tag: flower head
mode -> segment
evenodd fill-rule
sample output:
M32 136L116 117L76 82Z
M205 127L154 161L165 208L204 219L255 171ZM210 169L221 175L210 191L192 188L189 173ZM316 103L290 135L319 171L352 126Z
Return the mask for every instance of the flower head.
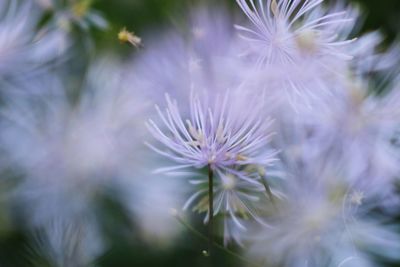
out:
M376 248L377 254L397 255L393 252L399 249L399 235L391 228L390 224L384 225L382 217L370 213L373 209L382 204L358 187L347 182L348 171L339 163L327 162L327 158L307 159L300 155L293 156L289 154L285 155L290 159L284 163L287 176L281 181L282 185L281 197L275 199L275 211L266 214L266 221L269 227L261 229L255 227L247 236L250 240L250 254L270 264L265 266L308 267L327 266L337 267L342 266L377 266L364 253L363 248ZM363 265L356 265L360 262L366 263ZM308 151L302 151L305 155Z
M348 33L354 26L350 17L355 15L352 9L341 12L339 6L328 9L322 7L323 0L308 0L304 1L296 0L236 0L239 6L252 23L253 27L236 26L240 33L244 42L245 59L255 74L249 80L258 82L258 88L267 89L269 94L274 100L274 104L287 110L287 106L292 107L297 112L305 107L309 109L329 97L333 90L331 84L337 82L348 68L350 60L353 56L347 45L354 40L347 40Z
M224 171L237 175L242 178L247 179L241 172L236 170L237 166L256 165L266 166L274 160L274 153L267 149L271 134L267 132L271 121L262 119L257 112L257 103L251 111L240 104L229 102L229 96L224 97L222 101L217 96L213 107L204 106L199 97L193 94L190 103L190 119L184 120L178 108L177 103L166 96L168 107L164 113L157 107L158 113L166 129L162 130L154 121L149 120L148 127L153 136L169 150L162 150L149 144L151 148L160 154L178 163L176 166L159 169L159 171L170 172L190 167L201 168L208 166L215 170Z
M260 64L283 63L292 63L297 64L308 55L318 55L319 58L330 56L342 58L350 58L338 49L351 41L340 41L338 33L344 24L352 20L347 17L346 12L337 12L327 13L321 7L322 0L308 0L304 1L296 0L274 0L258 1L257 5L254 0L237 0L238 4L249 19L253 24L253 29L237 26L237 27L253 47L255 52L260 53L258 60Z
M174 175L185 175L200 176L200 178L190 182L198 187L196 191L187 201L183 209L192 206L194 211L201 213L206 213L204 222L210 222L213 217L219 214L224 217L224 239L225 245L230 239L238 240L234 234L235 230L247 230L241 221L251 219L262 223L258 216L257 204L261 202L261 198L266 199L265 189L261 181L262 177L258 169L263 169L274 161L274 151L269 149L268 145L271 134L268 133L268 127L272 121L260 119L258 104L252 102L252 110L246 109L240 101L236 101L228 94L222 99L217 96L212 108L203 103L197 95L192 94L190 109L190 119L184 121L175 101L166 96L168 107L163 114L157 106L158 113L166 128L164 131L150 119L148 123L148 127L153 136L169 150L162 150L149 144L150 148L179 164L174 166L158 169L159 172L164 172ZM199 172L193 172L181 171L190 168L199 169L209 167L209 175L208 179Z

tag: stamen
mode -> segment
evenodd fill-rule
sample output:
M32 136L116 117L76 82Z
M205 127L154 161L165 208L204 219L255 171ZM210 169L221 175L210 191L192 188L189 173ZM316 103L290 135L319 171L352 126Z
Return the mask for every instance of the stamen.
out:
M305 30L296 36L295 40L298 46L302 51L307 52L312 52L316 51L317 47L316 42L316 32L312 30Z
M236 160L239 161L244 161L248 160L248 157L247 157L243 155L238 154L236 157Z
M364 197L364 193L360 191L356 191L352 193L350 198L350 202L355 205L360 206L362 204Z
M277 4L276 0L272 0L271 5L271 10L274 16L277 17L279 14L278 4Z
M226 175L223 180L222 178L222 183L224 190L233 190L236 186L236 180L234 176L229 174L230 175Z
M132 32L127 31L126 28L123 28L118 34L118 38L121 43L129 43L135 47L138 48L142 45L141 42L141 38L137 36Z

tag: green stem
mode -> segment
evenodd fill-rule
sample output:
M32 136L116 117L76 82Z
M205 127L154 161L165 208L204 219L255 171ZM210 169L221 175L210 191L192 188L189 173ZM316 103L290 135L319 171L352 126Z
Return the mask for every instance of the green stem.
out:
M255 263L240 255L230 250L216 242L213 242L213 245L222 251L246 263L250 266L257 267L262 267L262 265ZM179 222L186 228L196 236L200 239L204 240L205 241L209 241L209 238L204 235L198 231L184 220L177 214L175 216L178 221Z
M213 243L213 216L214 212L213 207L213 171L210 165L208 167L208 186L209 206L209 210L208 233L208 256L211 256L212 247Z

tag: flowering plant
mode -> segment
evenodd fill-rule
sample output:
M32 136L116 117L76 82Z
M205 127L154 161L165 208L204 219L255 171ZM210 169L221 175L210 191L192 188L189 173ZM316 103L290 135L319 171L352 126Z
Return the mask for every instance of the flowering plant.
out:
M222 7L212 9L206 5L192 8L175 29L161 28L151 35L121 24L116 31L112 20L108 22L97 9L102 4L89 0L5 0L0 3L0 200L0 266L11 266L125 266L124 259L110 263L109 256L125 248L136 266L144 250L148 258L176 249L182 251L196 267L217 262L222 251L229 257L226 266L305 267L368 267L387 266L382 262L400 262L400 233L398 229L400 160L400 91L398 87L400 50L397 41L388 46L380 32L363 33L358 30L363 9L340 1L334 5L322 0L236 0L235 19ZM3 244L14 238L22 242L19 252L27 262L8 260L2 254ZM97 47L97 42L112 31L111 42L122 48L120 56L106 45ZM191 233L208 242L207 248L201 243L201 254L195 242L185 242Z

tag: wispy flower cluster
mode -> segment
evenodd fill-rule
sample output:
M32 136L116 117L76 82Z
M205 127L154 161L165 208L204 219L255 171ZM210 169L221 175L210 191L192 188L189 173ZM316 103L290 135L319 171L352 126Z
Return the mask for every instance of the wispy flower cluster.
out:
M243 53L258 83L257 88L268 91L272 96L274 102L279 102L278 108L292 107L296 111L317 105L329 98L336 88L332 88L330 85L337 82L345 75L350 61L355 55L350 48L355 39L348 36L356 22L356 11L351 7L346 7L339 5L329 7L323 6L323 0L307 1L293 1L289 0L281 1L272 0L268 1L255 1L237 0L238 5L251 22L251 26L236 26L243 40Z
M166 130L162 130L150 119L148 127L154 137L167 148L162 150L150 145L149 146L158 153L176 162L175 166L158 169L157 172L165 172L171 175L197 176L195 171L181 171L189 168L196 169L208 168L209 180L205 179L192 180L191 183L198 186L211 184L211 187L205 187L195 192L188 200L184 206L184 210L193 204L193 209L201 213L207 212L204 222L210 221L210 217L222 214L227 219L233 220L240 228L245 229L238 218L252 218L259 221L256 206L251 202L257 202L260 198L261 192L265 192L264 182L259 170L269 167L275 159L275 151L268 147L271 135L268 128L272 122L267 118L259 118L259 104L255 103L252 106L252 110L245 110L244 103L249 104L254 102L243 102L235 100L228 94L221 100L218 96L215 101L201 102L198 96L192 95L190 108L189 119L184 122L176 103L167 96L168 108L164 114L157 108L160 117ZM217 179L214 184L213 177L215 172ZM225 232L228 231L227 222L225 222ZM225 240L230 239L229 235L225 234ZM215 197L215 203L210 199Z
M383 39L376 33L358 39L354 37L358 13L355 8L343 5L327 6L322 1L270 0L253 1L237 0L238 4L252 26L236 26L237 35L226 36L218 44L229 40L229 49L222 53L214 53L211 47L202 45L211 39L205 22L201 31L194 29L203 39L194 39L194 49L207 47L201 55L207 55L206 66L196 65L202 76L190 76L186 88L178 82L175 93L181 102L187 101L180 96L193 92L189 109L178 109L178 103L167 96L167 108L165 113L157 107L161 123L149 121L148 128L157 141L164 146L148 144L153 150L176 164L171 167L163 167L156 170L174 176L183 175L189 179L194 189L183 208L199 212L207 212L204 222L209 221L210 212L223 217L225 245L229 240L250 248L249 255L269 266L378 266L365 254L369 248L385 248L376 252L393 259L398 246L399 235L390 227L380 223L387 214L379 214L378 210L392 211L399 202L394 188L399 175L399 151L393 140L400 125L396 65L391 58L399 55L393 47L383 53L375 49ZM209 180L203 168L215 170L216 180ZM229 70L238 69L237 75L225 75L223 69ZM382 73L387 73L381 86L377 85ZM274 117L273 124L264 119ZM255 100L248 95L258 95Z
M350 58L342 52L340 48L353 40L341 40L340 32L346 23L350 22L354 19L349 18L346 11L327 11L320 5L324 0L301 1L293 1L289 0L283 1L271 0L254 2L256 1L237 0L238 4L248 18L254 25L250 28L239 26L236 27L242 31L254 53L258 56L257 61L259 65L281 64L293 64L298 66L305 60L309 63L318 63L321 67L325 63L323 59ZM318 62L312 62L318 59Z
M176 161L179 165L167 168L161 171L172 171L188 167L200 168L208 166L215 171L236 174L241 173L235 169L248 165L254 165L265 166L271 163L273 156L266 148L271 135L266 128L270 123L267 118L260 118L257 111L257 106L253 106L253 110L244 111L244 106L236 105L232 106L232 100L227 96L222 99L217 97L213 106L201 103L199 98L194 95L190 101L190 119L183 120L176 102L167 97L168 108L165 114L157 107L161 119L172 136L166 134L150 119L149 127L154 137L170 150L165 152L153 147L157 152ZM247 180L246 175L240 175L243 179ZM230 101L231 107L227 106Z

